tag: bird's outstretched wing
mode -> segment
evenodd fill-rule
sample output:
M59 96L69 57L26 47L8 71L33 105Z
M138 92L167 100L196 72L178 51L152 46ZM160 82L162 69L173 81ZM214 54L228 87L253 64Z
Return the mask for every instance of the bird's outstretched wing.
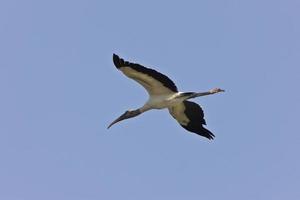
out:
M147 91L150 95L156 95L169 94L178 92L178 90L176 86L172 80L165 75L152 69L144 67L142 65L125 61L117 55L113 54L113 59L114 65L128 77L136 81L142 85Z
M187 101L182 101L184 102L175 105L169 108L170 113L177 121L182 127L189 131L205 137L209 139L214 139L214 134L210 132L210 131L203 127L203 125L207 125L204 118L204 114L202 108L197 104L193 102Z

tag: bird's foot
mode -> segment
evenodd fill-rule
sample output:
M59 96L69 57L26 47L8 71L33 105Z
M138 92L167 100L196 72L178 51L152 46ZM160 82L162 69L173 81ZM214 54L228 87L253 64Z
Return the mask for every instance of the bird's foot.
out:
M218 88L213 88L215 89L211 89L209 92L212 94L218 93L221 92L225 92L225 90Z

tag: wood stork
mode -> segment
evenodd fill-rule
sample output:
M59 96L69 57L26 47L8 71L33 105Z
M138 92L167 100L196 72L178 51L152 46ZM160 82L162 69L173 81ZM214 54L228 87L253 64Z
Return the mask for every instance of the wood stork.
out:
M206 124L202 108L197 104L187 100L196 97L209 95L225 91L219 88L212 89L206 92L179 92L176 86L173 81L163 74L152 69L144 67L142 65L125 61L117 55L113 54L113 62L117 69L121 71L128 77L134 80L143 86L147 91L149 95L149 100L141 107L135 110L128 110L118 118L111 123L108 127L109 128L116 123L126 119L134 117L139 115L142 113L152 109L161 109L168 108L169 112L177 121L182 127L189 131L205 137L209 139L213 139L215 137L213 133L202 126Z

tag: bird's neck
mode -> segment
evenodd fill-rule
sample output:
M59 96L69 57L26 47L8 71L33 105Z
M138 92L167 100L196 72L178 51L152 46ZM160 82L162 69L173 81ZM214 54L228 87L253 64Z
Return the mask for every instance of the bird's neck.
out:
M138 113L140 114L147 111L151 109L151 107L147 104L146 104L140 108L134 111L140 112Z
M140 109L138 109L130 111L130 118L133 117L134 117L141 114L142 112L141 113Z

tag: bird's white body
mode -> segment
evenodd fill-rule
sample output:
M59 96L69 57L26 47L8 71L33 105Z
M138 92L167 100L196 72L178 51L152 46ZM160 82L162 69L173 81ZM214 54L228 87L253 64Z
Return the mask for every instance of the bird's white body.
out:
M166 94L162 95L151 95L148 100L144 106L145 108L154 109L161 109L168 108L182 102L184 100L181 98L176 98L180 95L180 91L179 93Z

